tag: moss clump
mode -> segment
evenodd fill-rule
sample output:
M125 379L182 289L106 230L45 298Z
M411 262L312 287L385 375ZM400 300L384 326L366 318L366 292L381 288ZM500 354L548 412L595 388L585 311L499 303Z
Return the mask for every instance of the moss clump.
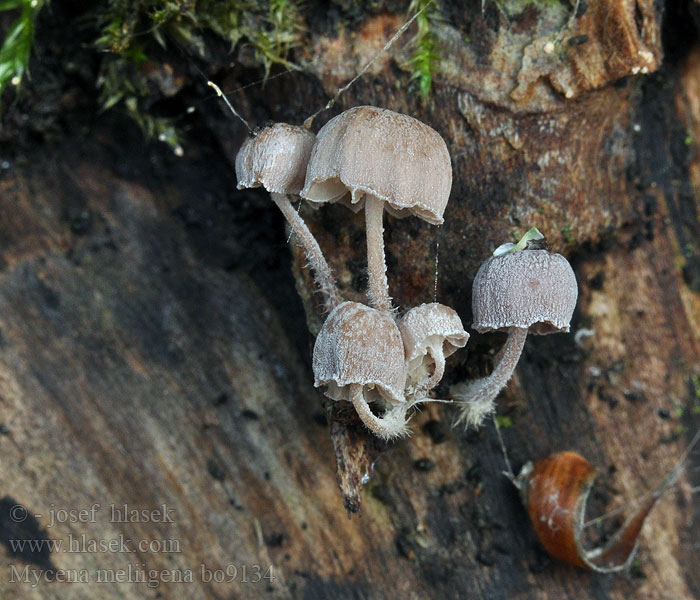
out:
M173 56L187 55L191 63L199 59L210 62L224 39L232 50L237 49L247 67L262 67L266 78L274 64L290 69L297 68L290 56L294 49L300 46L306 33L306 25L300 6L302 0L100 0L86 5L80 14L73 13L71 26L80 32L81 41L88 38L97 53L99 101L104 110L115 107L125 110L140 126L147 135L168 143L178 154L181 149L174 120L155 107L160 100L174 96L185 83L183 74L173 74ZM27 70L32 49L36 17L46 0L0 0L0 11L18 11L18 17L10 24L0 51L0 94L10 84L18 85Z
M101 94L100 100L104 110L119 105L125 108L146 134L169 144L177 154L182 152L177 130L172 119L154 116L151 111L153 82L143 73L156 70L160 67L156 58L160 50L175 47L191 55L203 58L207 56L207 35L213 34L227 41L232 49L240 45L250 47L253 51L252 62L263 66L266 78L275 63L290 69L297 68L289 58L293 49L299 46L306 31L298 2L291 0L241 0L235 1L205 0L110 0L95 11L100 34L96 42L97 48L104 53L98 82Z
M34 39L34 24L36 16L44 4L44 0L3 0L0 4L0 12L7 11L20 11L19 15L11 24L7 31L2 45L0 49L0 98L8 83L19 85L27 69Z
M116 55L126 55L143 52L145 46L153 40L165 49L170 41L204 56L206 52L205 35L209 30L231 43L232 48L241 43L249 44L254 50L257 61L268 71L273 64L281 64L288 68L295 67L288 59L290 51L300 45L305 28L298 1L291 0L109 0L103 10L97 9L97 17L101 34L97 41L98 48Z
M407 63L412 72L411 79L417 83L418 90L423 102L427 102L431 92L434 74L438 71L441 59L441 47L435 31L440 18L439 12L434 0L412 0L409 10L412 14L421 11L416 20L418 30L413 42L414 50L411 58Z

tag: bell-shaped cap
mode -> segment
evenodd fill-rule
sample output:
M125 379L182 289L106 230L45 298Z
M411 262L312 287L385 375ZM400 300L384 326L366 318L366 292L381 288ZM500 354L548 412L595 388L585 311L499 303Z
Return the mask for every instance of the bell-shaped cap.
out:
M570 321L576 304L578 293L576 278L568 261L561 254L554 254L544 249L515 251L491 257L481 265L473 284L472 304L474 319L473 328L480 332L508 329L512 327L529 328L529 333L544 334L569 331Z
M433 224L441 224L450 193L452 178L451 162L445 142L435 130L414 118L385 109L369 106L361 106L347 110L329 121L318 133L307 171L302 197L312 202L320 203L340 201L348 203L355 211L363 207L365 194L371 195L387 203L387 210L399 217L414 215Z
M326 395L335 400L348 399L349 385L358 384L365 388L365 397L370 401L381 397L393 405L405 401L403 393L406 377L403 343L397 326L389 314L356 302L344 302L335 308L324 323L316 339L312 361L316 387L327 385Z
M273 193L297 195L303 186L307 167L315 139L314 134L303 127L280 123L262 129L256 136L246 140L236 156L235 167L239 189L263 186L268 191Z
M466 345L469 335L464 329L460 318L454 309L438 303L427 303L410 309L402 318L398 325L404 344L405 358L409 372L416 370L426 358L429 348L441 352L445 358Z

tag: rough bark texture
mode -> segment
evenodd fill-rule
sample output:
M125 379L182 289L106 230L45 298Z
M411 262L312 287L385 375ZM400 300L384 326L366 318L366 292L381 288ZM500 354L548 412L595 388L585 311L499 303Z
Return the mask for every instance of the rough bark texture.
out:
M245 135L244 127L230 122L201 82L191 82L185 100L201 107L183 160L157 145L144 145L132 126L115 116L70 115L78 90L51 97L73 127L36 145L36 123L19 127L22 104L8 112L17 137L1 151L0 194L0 593L3 598L601 598L688 598L700 595L699 510L692 469L654 511L643 531L638 561L630 574L596 575L550 560L538 544L513 487L501 474L504 463L492 425L471 433L449 428L455 411L437 404L415 415L411 439L385 446L368 437L344 404L325 406L309 372L312 343L323 314L301 251L293 245L292 274L282 219L265 193L234 191L233 158ZM437 129L448 142L455 180L442 228L409 219L385 219L390 292L401 310L433 299L436 248L439 242L438 300L455 308L469 325L471 279L493 248L536 225L573 264L581 292L570 335L530 336L514 378L499 399L500 410L513 424L502 431L514 466L563 448L578 451L601 471L590 507L599 512L629 502L657 484L673 465L700 422L700 47L694 22L697 4L597 1L565 29L570 7L556 3L524 3L508 24L493 4L444 2L439 35L447 51L428 106L409 93L408 37L381 59L315 127L347 107L369 103L414 115ZM350 6L311 2L304 70L237 93L231 100L256 125L271 119L300 123L390 37L405 17L395 5L355 16ZM350 300L365 300L363 217L337 205L315 211L301 207ZM488 372L505 337L472 333L468 347L449 358L442 398L451 383ZM150 511L166 505L173 522L115 522L109 506ZM117 551L65 552L74 540L132 540ZM236 89L260 74L235 70L217 74L224 89ZM10 540L49 539L62 541L63 549L18 550ZM46 583L60 569L87 571L88 583ZM15 571L40 574L38 586L11 580ZM127 569L131 582L97 583ZM166 579L186 575L192 569L192 583L167 583ZM274 579L255 582L256 565ZM97 513L79 515L98 502Z

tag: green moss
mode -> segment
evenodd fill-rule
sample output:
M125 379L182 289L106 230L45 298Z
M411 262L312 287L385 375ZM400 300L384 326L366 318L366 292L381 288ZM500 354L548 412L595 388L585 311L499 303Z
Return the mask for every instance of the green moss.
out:
M440 19L439 12L434 0L412 0L408 12L415 13L421 11L416 20L418 31L413 41L414 49L412 57L407 64L411 71L411 80L417 84L419 94L423 102L427 102L431 93L434 75L438 72L441 59L441 48L440 43L435 32L436 26Z
M99 34L94 44L103 54L99 80L102 107L106 109L118 106L125 108L147 135L168 143L177 152L181 150L179 137L173 120L153 116L150 110L154 100L151 87L142 74L144 67L152 66L156 70L160 67L152 57L159 55L158 48L183 50L188 54L203 57L207 55L206 38L213 33L227 41L232 49L241 46L253 48L253 59L263 68L266 78L274 64L279 64L289 69L297 68L290 58L291 52L300 45L306 31L298 1L292 0L106 0L94 10Z
M509 428L513 426L513 424L512 419L508 416L497 415L496 417L495 415L495 420L499 427L502 428Z
M697 400L700 400L700 376L693 374L690 379L693 390L694 395Z
M571 244L574 242L573 231L573 226L570 224L566 224L561 230L562 237L567 244Z
M0 97L9 83L19 85L28 67L29 61L34 40L34 23L38 13L45 3L45 0L0 0L0 12L17 10L21 13L11 24L6 33L0 51Z

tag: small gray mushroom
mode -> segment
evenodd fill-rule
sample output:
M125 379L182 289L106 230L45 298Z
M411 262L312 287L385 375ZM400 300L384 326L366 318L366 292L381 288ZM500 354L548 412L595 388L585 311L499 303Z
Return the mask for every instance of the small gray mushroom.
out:
M303 127L280 123L262 129L256 136L246 140L236 156L235 167L238 183L238 189L258 187L262 186L269 192L273 201L281 210L304 249L308 260L314 272L315 280L324 297L328 313L342 301L330 268L316 240L304 221L291 204L289 196L298 196L305 178L306 170L315 138L314 134Z
M576 278L570 265L564 257L544 249L527 249L503 253L490 258L482 264L474 280L472 302L474 317L473 328L482 333L492 331L508 331L508 337L502 356L491 374L484 378L455 385L452 390L452 397L463 406L457 421L479 427L485 417L495 410L494 399L511 378L523 348L528 332L541 335L569 331L569 325L576 304L578 293Z
M403 340L408 374L407 388L411 394L424 394L438 385L444 375L445 359L467 344L469 335L464 329L458 314L450 307L437 303L427 303L410 309L401 319L398 326Z
M324 323L315 343L312 361L316 387L326 386L325 395L334 400L348 400L353 404L361 420L378 437L388 439L407 435L406 415L410 405L405 401L404 392L406 374L403 343L398 329L391 315L357 302L344 302L333 310ZM370 402L386 409L381 417L374 414L369 406Z
M415 215L433 224L441 224L451 188L452 172L449 154L444 140L434 129L414 118L385 109L368 106L361 106L347 110L329 121L319 132L311 155L301 196L312 202L321 203L340 201L355 210L365 209L370 302L373 306L384 311L392 310L386 274L383 233L383 214L384 208L396 216Z

